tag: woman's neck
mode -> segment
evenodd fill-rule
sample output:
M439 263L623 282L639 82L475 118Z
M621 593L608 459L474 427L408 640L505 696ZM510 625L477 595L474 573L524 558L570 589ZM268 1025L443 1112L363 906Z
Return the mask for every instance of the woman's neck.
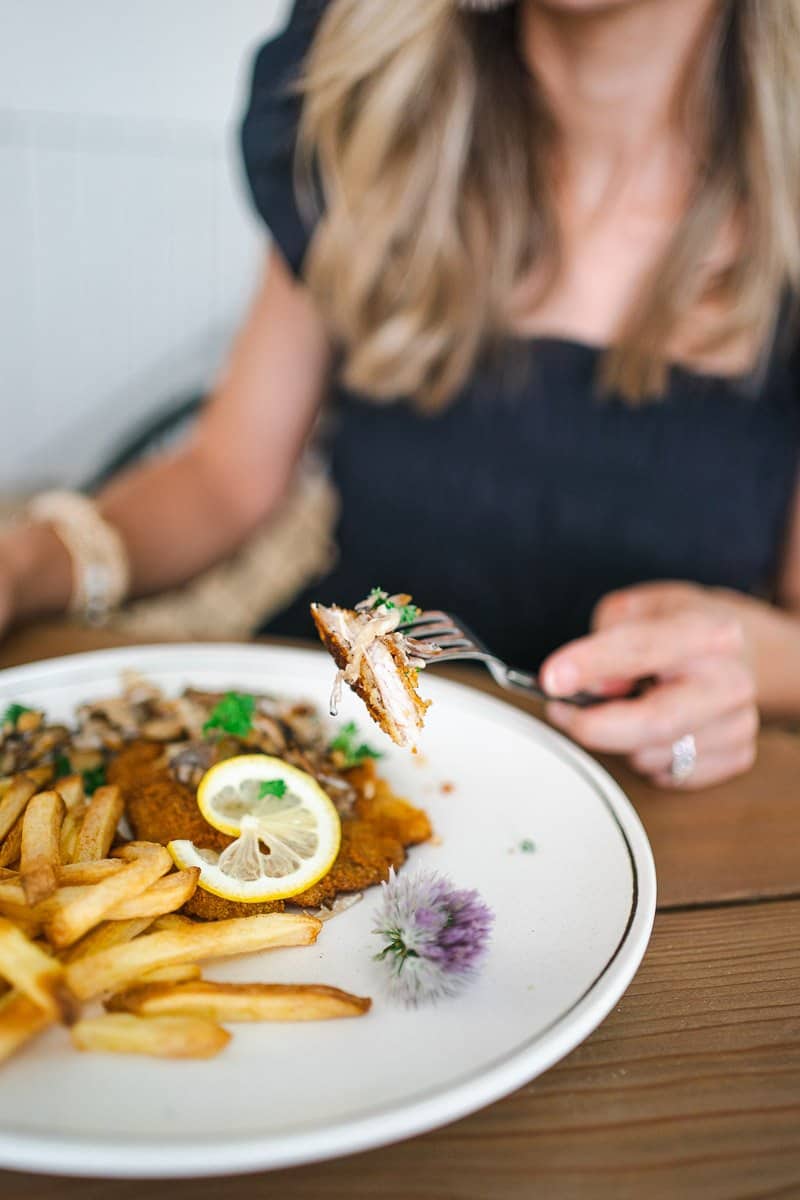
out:
M521 0L519 33L521 53L543 90L558 127L561 157L567 163L605 162L608 168L638 161L639 168L655 144L673 139L678 130L681 95L721 0L630 0L587 11L566 10L543 0Z

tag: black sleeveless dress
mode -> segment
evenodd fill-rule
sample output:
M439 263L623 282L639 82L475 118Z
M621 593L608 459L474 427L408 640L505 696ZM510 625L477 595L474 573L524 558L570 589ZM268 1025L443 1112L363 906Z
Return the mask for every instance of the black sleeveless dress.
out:
M800 444L799 360L795 349L775 353L757 386L674 368L665 398L638 408L598 394L595 385L600 349L556 338L535 338L514 347L525 360L525 371L481 369L442 416L423 416L405 401L378 404L333 385L329 445L331 471L344 506L337 532L339 566L268 625L265 632L311 635L308 601L354 603L374 586L411 592L421 605L451 610L473 626L493 649L516 665L535 666L551 650L586 631L593 606L608 591L647 580L680 579L768 595L776 573L796 482ZM251 100L243 125L244 159L255 204L291 268L299 274L310 235L298 211L291 178L299 102L289 88L312 38L323 0L298 0L285 33L261 48L255 63Z

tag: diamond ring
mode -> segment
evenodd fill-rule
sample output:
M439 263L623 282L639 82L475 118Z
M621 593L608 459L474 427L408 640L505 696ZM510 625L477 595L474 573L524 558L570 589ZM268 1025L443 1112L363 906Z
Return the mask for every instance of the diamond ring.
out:
M695 738L692 734L686 734L671 745L672 757L670 771L673 781L679 784L684 783L692 774L695 768L697 759L697 752Z

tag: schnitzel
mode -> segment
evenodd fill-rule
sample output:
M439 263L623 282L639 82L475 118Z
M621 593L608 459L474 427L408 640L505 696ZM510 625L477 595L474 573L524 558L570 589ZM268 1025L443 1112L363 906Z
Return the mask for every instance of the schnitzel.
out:
M331 605L311 604L311 613L321 640L339 668L331 703L331 712L336 712L338 689L346 682L364 702L372 718L399 746L414 748L430 701L423 701L417 691L418 668L423 664L409 656L401 629L404 612L419 612L405 595L390 597L377 589L368 599L352 609Z
M378 776L374 762L369 758L360 765L341 772L352 789L352 801L340 809L342 836L339 853L330 871L308 890L291 898L291 905L307 908L330 906L340 894L356 892L388 879L390 867L399 868L405 860L407 847L426 841L433 834L426 814L392 792L389 784ZM175 777L162 744L138 739L122 749L108 765L108 780L119 785L125 799L126 813L136 839L165 843L180 839L190 840L199 848L220 851L235 840L207 824L198 808L195 789ZM212 919L283 910L287 902L245 903L228 900L198 888L184 910L197 917Z

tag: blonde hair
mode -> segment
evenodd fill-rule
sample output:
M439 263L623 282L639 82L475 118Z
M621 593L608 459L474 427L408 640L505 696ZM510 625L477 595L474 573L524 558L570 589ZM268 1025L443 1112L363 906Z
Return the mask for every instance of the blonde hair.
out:
M559 236L548 169L557 134L543 97L516 52L514 9L484 15L460 9L454 0L329 0L305 65L300 142L303 179L321 182L323 207L306 260L307 280L342 349L342 377L348 386L381 399L410 394L425 408L439 407L456 393L486 349L501 343L512 332L514 299L533 276L543 294L559 273ZM697 350L714 351L745 335L763 350L768 346L782 295L800 279L800 0L725 0L687 100L687 116L706 116L691 202L601 364L602 384L635 401L664 389L669 345L681 315L696 303L711 302L718 315ZM711 276L704 268L709 249L733 219L739 234L733 257Z

